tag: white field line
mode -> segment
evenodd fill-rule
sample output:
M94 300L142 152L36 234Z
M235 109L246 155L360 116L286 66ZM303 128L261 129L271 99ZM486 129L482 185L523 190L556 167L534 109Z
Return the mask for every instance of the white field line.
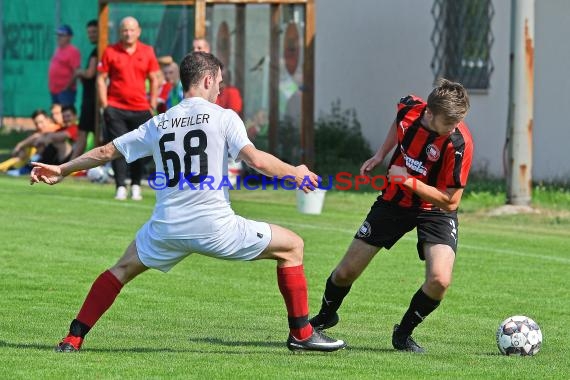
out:
M532 258L540 260L554 261L566 264L570 264L570 258L559 257L543 255L530 252L489 247L483 247L461 243L460 247L468 249L516 256ZM118 207L132 208L152 210L153 206L145 204L136 203L129 200L125 202L111 199L107 200L99 199L91 199L83 197L78 197L66 195L48 194L37 194L40 196L44 195L53 199L59 199L67 201L74 200L99 204L110 205ZM315 225L291 222L271 220L270 223L286 225L302 228L330 231L344 233L351 235L357 230L349 231L346 229L335 227L315 226ZM404 240L415 241L415 238L404 236ZM112 193L108 195L111 197Z
M529 252L489 247L483 247L461 243L459 248L464 248L474 250L517 256L532 258L542 260L559 262L566 264L570 264L570 258L542 255ZM289 225L293 227L298 227L302 228L324 230L345 233L352 235L357 231L355 230L350 232L344 229L333 227L326 227L290 222L275 222L278 224ZM416 241L416 239L408 236L404 236L403 239L410 241Z

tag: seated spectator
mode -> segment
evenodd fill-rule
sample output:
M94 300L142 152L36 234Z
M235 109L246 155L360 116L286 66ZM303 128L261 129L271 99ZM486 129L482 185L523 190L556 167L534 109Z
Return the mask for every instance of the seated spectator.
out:
M36 147L44 147L44 148L41 154L41 162L49 162L54 165L58 165L70 161L73 150L71 143L76 141L78 136L77 113L75 107L71 105L62 106L63 128L55 132L45 134L38 138L36 142Z
M63 127L62 105L58 103L54 103L51 105L50 112L52 121L60 127Z
M32 113L31 117L34 123L36 130L34 133L18 143L16 145L12 151L12 157L4 162L0 163L0 172L6 172L11 175L27 174L25 166L27 165L33 156L42 152L37 149L38 142L43 136L56 131L62 127L54 122L44 110L38 109ZM56 115L61 113L61 106L55 103L52 107L52 114Z

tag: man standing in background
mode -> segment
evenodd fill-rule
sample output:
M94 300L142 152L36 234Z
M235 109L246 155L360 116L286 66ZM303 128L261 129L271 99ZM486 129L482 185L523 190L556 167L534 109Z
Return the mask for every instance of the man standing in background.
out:
M94 133L96 120L95 114L96 108L96 97L95 92L98 56L97 55L98 29L98 20L90 20L87 24L87 36L90 42L95 45L88 58L85 69L77 69L75 73L76 77L81 79L83 86L82 100L81 107L79 125L79 132L72 158L77 157L85 151L87 139L87 134L90 132Z
M137 20L132 17L125 17L120 24L120 41L106 48L98 65L97 90L106 126L106 140L111 141L116 138L135 129L152 117L152 112L156 111L158 90L158 73L160 69L153 48L139 41L141 30ZM116 191L115 200L126 200L128 195L126 187L127 170L130 169L131 185L131 199L136 200L143 200L140 185L143 168L142 160L137 160L128 165L123 156L112 161L112 165L115 175ZM146 95L145 82L148 77L150 84L150 101Z
M171 56L166 56L158 59L160 65L166 81L171 84L171 88L168 94L166 101L166 109L170 108L173 106L178 104L183 98L183 91L180 79L179 67L176 63Z
M196 52L202 52L209 53L211 52L210 45L206 39L202 38L195 38L193 42L193 51Z
M57 47L50 61L48 73L48 87L50 92L52 103L60 103L62 106L74 104L76 95L75 73L80 64L81 58L79 50L71 43L73 32L69 25L62 25L56 29L57 39Z

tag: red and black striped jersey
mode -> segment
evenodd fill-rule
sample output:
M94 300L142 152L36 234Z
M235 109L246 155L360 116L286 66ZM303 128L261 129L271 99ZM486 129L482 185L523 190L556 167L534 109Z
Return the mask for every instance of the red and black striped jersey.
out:
M444 191L449 188L461 188L465 187L472 162L473 144L471 135L466 124L462 121L451 134L442 136L424 127L420 122L428 104L414 94L401 98L397 106L396 126L398 143L388 167L395 165L406 167L409 174L413 176L418 180ZM402 207L429 210L437 208L430 203L423 200L411 191L400 186L389 186L382 194L382 199L395 203Z

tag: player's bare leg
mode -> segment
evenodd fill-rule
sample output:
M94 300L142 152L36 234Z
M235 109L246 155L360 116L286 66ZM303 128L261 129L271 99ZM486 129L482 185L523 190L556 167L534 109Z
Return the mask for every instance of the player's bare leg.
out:
M74 352L80 350L84 337L106 311L110 308L123 286L141 273L149 269L139 260L135 242L133 241L126 250L124 254L114 266L100 275L94 282L76 318L72 321L68 335L59 344L55 350L59 352Z
M348 249L344 257L331 274L327 281L322 300L322 304L319 313L310 320L311 325L317 329L322 330L330 328L334 326L338 323L339 319L337 312L341 305L343 300L349 292L353 283L362 273L379 250L378 247L370 245L359 239L354 239Z
M426 264L425 273L426 278L424 283L422 286L422 290L431 298L437 300L442 300L447 290L451 284L452 278L452 274L455 258L455 254L450 246L442 244L424 244L424 255Z
M438 307L446 292L451 283L455 254L450 246L442 244L432 244L426 243L423 247L423 251L426 263L425 280L421 287L412 298L410 305L403 317L399 325L395 325L392 338L393 345L395 349L420 353L425 351L411 337L413 330L432 312Z
M277 279L280 291L285 301L288 314L288 319L290 330L287 346L292 351L302 350L313 351L334 351L345 347L347 345L341 340L333 339L313 329L308 319L308 297L307 285L303 265L303 254L304 244L302 239L292 231L276 225L270 225L272 233L272 240L266 249L256 259L272 259L277 260Z

